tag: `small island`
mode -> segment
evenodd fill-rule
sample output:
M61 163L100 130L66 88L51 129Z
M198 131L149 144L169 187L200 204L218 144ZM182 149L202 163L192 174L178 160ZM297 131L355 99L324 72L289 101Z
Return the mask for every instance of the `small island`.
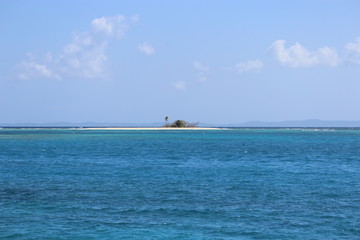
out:
M164 128L196 128L198 125L198 123L190 123L184 120L177 120L172 123L170 124L165 123L167 124L163 125ZM166 122L168 118L166 116L165 120Z
M159 127L84 127L80 129L87 130L222 130L226 128L206 127L198 127L198 123L191 123L184 120L176 120L172 123L168 123L168 116L163 119L165 120L165 124L163 126Z

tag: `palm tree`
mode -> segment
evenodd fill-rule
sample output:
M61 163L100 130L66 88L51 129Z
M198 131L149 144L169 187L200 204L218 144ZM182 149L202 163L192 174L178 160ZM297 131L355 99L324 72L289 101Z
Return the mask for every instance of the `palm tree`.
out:
M164 119L165 121L164 127L166 127L168 124L167 125L168 117L167 115Z

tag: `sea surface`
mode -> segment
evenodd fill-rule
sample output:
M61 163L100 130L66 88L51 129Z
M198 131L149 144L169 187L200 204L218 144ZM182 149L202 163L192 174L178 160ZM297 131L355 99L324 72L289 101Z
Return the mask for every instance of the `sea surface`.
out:
M146 130L91 130L69 129L0 129L0 239L226 239L360 239L360 129L252 129L164 131Z

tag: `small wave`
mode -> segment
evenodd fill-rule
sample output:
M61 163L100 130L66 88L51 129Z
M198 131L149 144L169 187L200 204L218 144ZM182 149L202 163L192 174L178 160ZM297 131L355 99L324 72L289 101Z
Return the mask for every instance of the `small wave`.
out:
M298 130L305 131L315 132L320 131L329 131L333 132L338 130L337 129L327 128L315 128L313 129L307 128L305 129L300 129Z

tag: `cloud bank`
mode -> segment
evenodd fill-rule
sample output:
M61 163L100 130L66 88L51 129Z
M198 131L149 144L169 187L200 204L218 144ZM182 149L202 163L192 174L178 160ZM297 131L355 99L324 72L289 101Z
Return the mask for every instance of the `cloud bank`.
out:
M314 51L310 51L298 43L295 44L287 48L285 46L285 40L276 40L270 47L270 51L276 60L281 64L285 66L289 66L294 68L305 67L310 67L318 65L324 65L333 67L339 65L339 60L338 55L336 50L328 47L323 47L318 49Z
M30 54L27 60L20 62L17 67L18 72L17 77L20 79L34 79L38 78L59 79L66 77L74 77L91 79L92 78L104 78L107 74L106 68L108 59L106 53L107 48L110 40L114 38L117 39L121 39L125 34L128 29L131 22L137 21L137 15L129 18L122 15L115 15L117 16L102 17L93 19L90 24L90 28L88 31L75 33L73 35L72 41L68 44L64 46L60 54L54 57L52 53L48 53L44 58L38 58Z

